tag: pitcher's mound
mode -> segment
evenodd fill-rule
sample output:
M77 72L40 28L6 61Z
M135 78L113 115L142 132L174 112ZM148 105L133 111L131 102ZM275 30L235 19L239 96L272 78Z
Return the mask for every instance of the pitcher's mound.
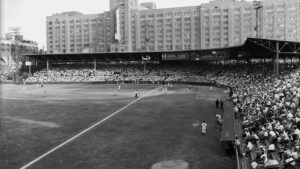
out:
M182 160L171 160L169 161L163 161L155 164L150 168L153 169L187 169L188 167L188 163Z

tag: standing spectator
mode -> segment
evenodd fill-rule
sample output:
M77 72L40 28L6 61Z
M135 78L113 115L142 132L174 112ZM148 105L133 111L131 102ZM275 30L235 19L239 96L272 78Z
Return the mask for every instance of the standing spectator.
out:
M216 103L216 107L218 110L219 104L219 100L217 98Z
M202 135L205 135L207 131L207 124L204 120L201 125L202 127Z
M229 96L230 98L233 94L233 92L231 88L229 88Z
M238 155L239 154L241 154L240 148L241 144L240 139L239 140L238 136L237 137L236 135L234 144L235 148L237 148Z
M221 98L220 103L220 107L222 111L223 109L223 100Z

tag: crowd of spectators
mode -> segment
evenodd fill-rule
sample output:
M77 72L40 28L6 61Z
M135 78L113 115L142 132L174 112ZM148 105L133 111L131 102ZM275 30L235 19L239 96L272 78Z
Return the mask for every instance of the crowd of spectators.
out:
M162 66L158 64L149 64L145 70L143 65L105 65L97 66L96 70L91 67L80 67L68 66L51 68L47 71L44 69L40 71L35 72L32 76L27 78L26 82L34 83L45 82L96 82L115 81L138 82L144 81L155 83L153 82L170 81L189 81L193 78L194 80L195 78L192 71L184 71L179 68L172 66Z
M11 81L14 79L14 74L15 76L16 71L15 67L11 66L7 66L1 65L0 70L0 82L4 82Z
M148 64L145 69L143 65L131 65L117 64L115 65L99 65L96 70L92 67L68 65L70 66L57 66L48 70L44 69L36 72L31 76L26 79L27 83L55 82L111 82L115 81L136 82L134 83L143 82L148 82L153 83L165 81L166 82L211 82L211 77L218 71L213 69L209 71L205 69L208 67L199 67L199 65L181 65L163 64L165 65L157 64Z
M300 110L299 106L300 92L300 71L294 64L289 64L285 65L281 65L281 70L279 78L274 78L269 71L266 77L262 72L255 69L249 73L225 72L223 76L218 76L216 79L217 83L223 84L231 86L234 90L233 94L234 110L236 117L243 119L241 120L243 131L244 149L240 153L249 156L252 161L250 166L253 168L258 168L259 166L268 167L273 166L284 168L294 167L298 165L300 138Z

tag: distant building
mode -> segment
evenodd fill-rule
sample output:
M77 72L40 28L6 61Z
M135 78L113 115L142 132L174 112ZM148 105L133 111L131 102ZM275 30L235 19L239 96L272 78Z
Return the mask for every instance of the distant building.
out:
M77 12L65 12L47 17L47 47L48 53L75 53L98 52L139 51L166 51L219 48L242 45L247 37L255 37L282 40L295 41L300 41L300 21L300 0L264 0L257 4L242 0L215 0L198 6L160 9L156 9L156 3L144 3L138 4L138 0L110 0L110 11L99 14L87 15Z
M47 47L48 53L80 53L102 51L107 51L109 47L105 44L110 44L112 40L110 36L110 20L109 13L98 14L88 15L84 15L78 12L65 12L60 14L55 14L47 18Z
M15 64L16 61L18 56L20 56L23 54L38 54L38 46L37 42L27 40L23 40L23 36L22 35L8 36L8 34L7 34L5 39L0 39L0 57L4 60L4 64L2 61L0 64L4 65L8 65Z

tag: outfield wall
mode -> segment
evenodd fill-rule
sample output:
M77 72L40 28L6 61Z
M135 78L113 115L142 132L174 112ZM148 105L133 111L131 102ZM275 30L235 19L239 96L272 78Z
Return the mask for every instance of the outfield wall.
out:
M172 81L167 81L169 82L165 82L165 84L171 83L172 84L178 84L195 85L210 86L214 86L224 88L229 88L231 87L226 85L220 84L218 84L214 82L190 82ZM118 84L121 82L115 81L98 81L94 82L44 82L44 84ZM153 81L155 82L149 81L122 81L122 83L127 84L162 84L162 82L160 81ZM37 82L27 82L26 84L28 85L37 84ZM18 83L17 84L21 85L24 83Z

